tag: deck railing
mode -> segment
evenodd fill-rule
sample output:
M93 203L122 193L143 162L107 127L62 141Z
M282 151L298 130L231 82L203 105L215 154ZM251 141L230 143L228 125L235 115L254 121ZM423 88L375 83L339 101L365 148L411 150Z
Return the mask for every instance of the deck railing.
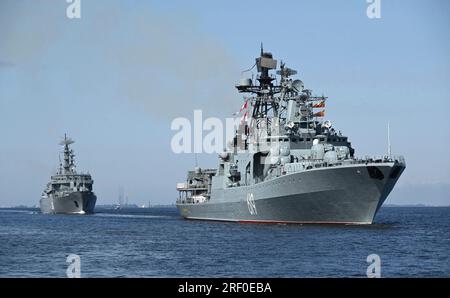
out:
M334 162L325 162L322 159L318 160L307 159L296 163L291 163L284 165L284 174L291 173L318 168L339 166L346 165L364 164L375 163L379 163L396 162L402 165L407 165L403 156L383 156L381 157L367 157L360 159L338 160Z

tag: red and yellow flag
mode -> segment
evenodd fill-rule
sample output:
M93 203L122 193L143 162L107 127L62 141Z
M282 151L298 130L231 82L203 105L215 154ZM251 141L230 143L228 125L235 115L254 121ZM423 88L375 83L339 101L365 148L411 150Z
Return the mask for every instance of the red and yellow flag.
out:
M314 117L325 117L325 110L323 110L319 112L313 114Z
M235 116L241 113L242 111L247 109L248 107L248 100L246 100L238 112L233 113L233 116Z
M325 101L320 101L322 102L313 105L313 108L324 108L325 106Z

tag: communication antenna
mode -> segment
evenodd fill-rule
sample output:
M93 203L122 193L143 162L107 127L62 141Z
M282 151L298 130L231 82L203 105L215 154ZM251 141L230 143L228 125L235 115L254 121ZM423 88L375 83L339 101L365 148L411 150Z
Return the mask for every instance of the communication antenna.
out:
M390 134L390 124L388 121L387 128L387 134L388 150L388 156L391 157L391 149Z
M60 154L58 155L59 159L59 173L57 174L62 174L62 166L63 168L61 160L61 155Z
M67 136L65 133L64 138L59 144L60 145L69 145L74 143L74 142L71 138L67 138Z
M118 200L119 206L123 206L124 202L123 201L124 194L124 190L122 186L119 186L118 191L118 196L119 194Z
M194 153L195 161L195 167L198 167L197 153Z

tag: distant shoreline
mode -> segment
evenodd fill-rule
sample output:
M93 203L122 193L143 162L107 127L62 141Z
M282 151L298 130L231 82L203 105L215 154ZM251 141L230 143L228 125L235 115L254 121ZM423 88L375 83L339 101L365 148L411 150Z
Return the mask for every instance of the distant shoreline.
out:
M387 204L382 206L382 208L394 208L398 207L405 208L446 208L450 207L450 205L435 205L413 204L406 204L402 205L396 204ZM176 204L168 204L164 205L153 205L149 207L127 206L123 206L119 209L124 210L137 210L135 209L144 210L148 209L167 208L176 208ZM25 206L19 205L21 206L0 206L0 210L39 210L39 207L29 206ZM115 209L115 205L111 205L100 205L96 206L96 209L105 210Z
M167 208L176 208L176 204L169 204L165 205L153 205L149 207L141 207L133 205L127 206L122 206L119 208L120 210L135 209L140 209L144 210L148 209ZM36 206L26 206L20 205L18 206L0 206L0 209L6 209L25 210L39 210L40 208ZM98 209L105 210L117 209L116 206L118 205L98 205L94 208Z
M433 205L415 204L386 204L381 207L450 207L450 205Z

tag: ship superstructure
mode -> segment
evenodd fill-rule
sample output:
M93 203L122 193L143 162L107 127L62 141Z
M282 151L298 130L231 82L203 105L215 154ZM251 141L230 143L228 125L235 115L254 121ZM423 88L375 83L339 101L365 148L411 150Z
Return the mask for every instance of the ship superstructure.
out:
M261 53L255 62L257 73L256 79L242 78L236 88L241 93L248 94L244 99L242 120L233 139L219 156L219 165L217 169L205 169L197 168L189 172L186 182L176 184L180 195L176 203L182 216L188 219L218 220L248 222L289 223L339 223L370 224L405 168L404 157L388 154L378 157L357 158L347 136L335 129L329 120L324 120L327 97L313 95L312 90L306 89L302 81L290 78L298 73L294 70L289 68L282 62L275 76L270 72L277 69L277 62L270 53L264 52L261 46Z
M74 152L69 146L75 142L65 135L64 140L59 144L63 146L63 162L60 161L59 168L56 174L52 176L50 181L43 192L40 201L40 206L42 213L84 214L87 213L93 213L96 201L96 196L93 191L93 185L94 181L89 173L77 173L76 169Z

